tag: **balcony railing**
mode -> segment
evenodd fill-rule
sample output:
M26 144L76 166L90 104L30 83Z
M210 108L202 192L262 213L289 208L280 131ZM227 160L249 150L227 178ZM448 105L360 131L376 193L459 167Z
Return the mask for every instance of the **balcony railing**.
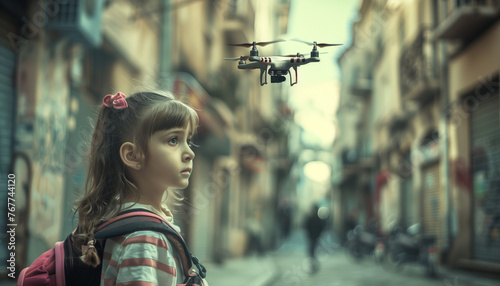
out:
M500 0L448 0L440 7L436 7L439 12L438 19L438 24L434 32L437 38L445 39L468 40L482 33L496 21L500 18ZM436 0L436 5L442 5L437 2Z
M413 42L403 50L400 60L400 85L402 97L407 100L424 101L430 97L438 93L440 87L439 82L438 65L436 57L436 50L435 43L430 40L430 29L426 28L422 28Z
M373 56L367 52L364 56L364 61L359 63L359 66L355 68L352 72L352 78L350 81L349 86L350 90L353 95L363 97L371 95L372 91L372 76L371 67L369 63L373 62Z
M372 90L372 81L371 77L367 76L362 76L357 78L351 83L351 86L350 88L353 95L364 97L364 96L368 96L371 94Z
M356 151L356 149L350 149L342 151L342 176L344 180L352 177L356 177L360 180L364 174L369 173L373 169L375 161L373 154L361 154Z

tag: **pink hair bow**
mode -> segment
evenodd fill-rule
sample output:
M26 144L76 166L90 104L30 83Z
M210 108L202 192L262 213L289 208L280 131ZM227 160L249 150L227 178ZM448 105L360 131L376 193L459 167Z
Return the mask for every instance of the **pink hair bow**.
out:
M103 104L107 107L112 107L116 109L123 109L128 107L127 101L125 99L126 95L120 92L119 92L114 95L109 94L104 97L103 100Z

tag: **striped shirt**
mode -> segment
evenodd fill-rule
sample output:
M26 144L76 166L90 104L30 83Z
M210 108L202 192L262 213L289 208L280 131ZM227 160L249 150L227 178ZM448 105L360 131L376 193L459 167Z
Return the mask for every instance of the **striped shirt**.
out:
M125 235L111 238L106 241L102 263L101 286L109 286L113 285L122 286L151 286L155 285L168 286L173 286L177 284L182 284L185 277L182 268L179 255L163 233L146 230L142 230ZM137 204L132 208L144 208L144 205Z

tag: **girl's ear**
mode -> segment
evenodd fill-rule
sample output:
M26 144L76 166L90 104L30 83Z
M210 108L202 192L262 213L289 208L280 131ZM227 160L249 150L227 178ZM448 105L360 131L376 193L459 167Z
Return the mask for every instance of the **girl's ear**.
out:
M120 156L123 163L130 168L136 170L141 170L142 155L134 144L130 142L126 142L121 145L120 150Z

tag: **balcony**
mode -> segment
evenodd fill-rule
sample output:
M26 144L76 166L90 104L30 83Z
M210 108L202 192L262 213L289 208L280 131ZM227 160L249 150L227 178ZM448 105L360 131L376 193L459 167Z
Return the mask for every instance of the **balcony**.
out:
M425 102L439 93L440 89L440 85L438 71L438 65L436 57L436 46L430 39L430 30L427 28L422 28L414 40L409 46L404 48L400 60L400 86L402 97L407 101Z
M224 17L223 26L223 30L225 34L225 40L229 43L241 43L253 40L253 30L255 15L255 10L252 4L248 3L245 1L237 2L239 1L230 1L226 4L221 4L217 12L218 13L222 13Z
M445 16L440 18L438 21L438 25L434 32L436 38L452 40L469 40L480 34L484 31L500 18L500 0L455 0L453 1L445 1L445 7L440 7L441 9L446 9Z
M369 172L373 168L374 164L374 159L373 155L368 153L364 154L359 152L355 149L346 149L341 153L343 173L342 171L342 177L347 178L345 177L356 176L364 172Z
M351 85L350 89L352 94L357 96L364 97L368 96L371 94L372 90L372 79L368 77L359 77L351 83Z
M370 67L365 64L372 62L372 57L365 53L365 61L358 63L360 64L353 69L351 79L349 83L349 87L350 91L354 96L365 97L370 96L372 92L372 74L370 70Z
M406 113L402 113L394 114L394 115L389 123L388 122L389 132L390 136L395 136L400 132L406 129L410 120L413 115L411 112L404 112Z

